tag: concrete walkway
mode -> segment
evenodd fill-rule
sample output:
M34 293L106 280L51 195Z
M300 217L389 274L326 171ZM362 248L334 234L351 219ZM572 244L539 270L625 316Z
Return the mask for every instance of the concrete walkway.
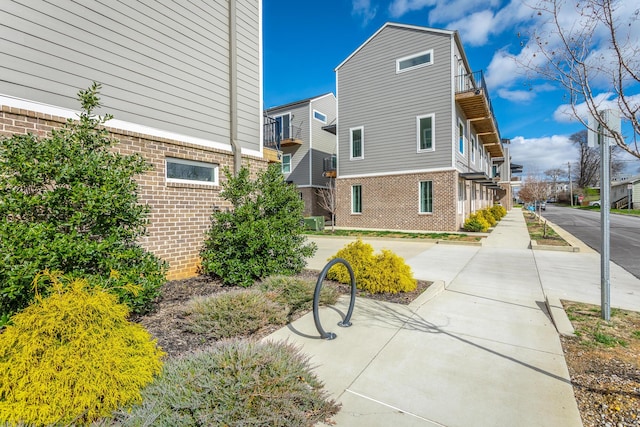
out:
M338 426L582 426L558 335L545 305L545 287L572 299L592 298L590 281L594 267L585 257L593 254L532 251L521 210L512 210L498 225L481 247L446 245L408 241L370 240L374 247L391 249L402 255L412 267L417 278L436 282L422 296L408 306L373 301L361 298L356 301L351 328L336 327L348 309L348 298L343 299L335 306L320 309L320 318L324 329L338 334L335 340L320 340L311 313L266 338L294 342L307 354L331 396L344 405L335 419ZM309 264L310 268L321 269L328 258L352 239L314 238L321 250ZM632 306L640 290L640 282L624 277L626 298ZM583 275L575 274L581 264ZM599 271L594 277L599 283Z

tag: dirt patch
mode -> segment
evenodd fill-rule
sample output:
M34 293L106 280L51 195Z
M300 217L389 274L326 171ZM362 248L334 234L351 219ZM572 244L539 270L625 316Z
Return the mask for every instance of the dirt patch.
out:
M612 309L610 322L606 322L600 318L600 307L591 305L563 301L564 308L576 331L576 337L561 337L564 353L584 427L607 426L640 427L640 313Z
M199 276L193 278L170 281L164 284L161 290L161 296L155 302L153 310L148 314L141 316L135 316L132 320L141 324L157 339L160 346L170 357L177 356L196 350L206 348L212 344L213 340L202 335L189 332L187 327L188 321L185 313L188 301L197 296L207 296L239 289L235 287L223 286L219 280L206 276ZM420 295L432 282L418 281L417 289L412 292L403 292L395 294L371 294L358 290L356 299L364 297L384 301L402 304L408 304ZM264 328L251 335L244 336L239 338L259 339L270 334L282 326L272 325ZM310 270L303 270L297 277L311 282L315 284L318 278L318 272ZM328 280L324 280L323 286L330 286L337 287L341 293L350 294L351 290L349 286Z

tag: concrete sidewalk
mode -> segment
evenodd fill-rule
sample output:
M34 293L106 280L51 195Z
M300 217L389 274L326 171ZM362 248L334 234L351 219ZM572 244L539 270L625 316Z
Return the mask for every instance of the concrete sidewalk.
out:
M320 318L324 329L338 334L332 341L320 339L310 313L271 335L266 339L287 340L300 346L303 352L311 356L311 363L332 397L344 405L334 420L341 426L582 426L557 332L545 306L545 284L557 283L556 277L563 276L565 292L579 297L587 293L573 281L574 276L551 271L560 264L571 269L585 262L580 253L542 253L528 249L528 236L521 210L512 210L498 225L481 247L460 246L377 240L371 242L377 249L388 248L402 254L419 278L436 282L419 298L408 306L379 302L361 298L356 301L351 328L336 327L349 306L347 297L334 306L320 309ZM327 259L350 239L314 239L322 249L310 264L311 268L322 269ZM639 291L638 283L629 279L630 293ZM590 263L585 269L592 271Z

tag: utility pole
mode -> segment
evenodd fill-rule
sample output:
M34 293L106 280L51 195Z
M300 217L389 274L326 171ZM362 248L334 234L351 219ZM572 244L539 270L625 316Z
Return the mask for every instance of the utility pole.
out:
M570 199L571 207L573 207L573 193L572 189L571 170L571 165L569 161L568 164L568 177L570 192Z

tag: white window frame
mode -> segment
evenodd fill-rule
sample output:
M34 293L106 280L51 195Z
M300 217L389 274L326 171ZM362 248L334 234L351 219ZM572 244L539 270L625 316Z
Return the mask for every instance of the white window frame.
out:
M471 137L471 160L474 164L475 166L476 158L476 153L477 143L476 139L472 134Z
M417 152L426 152L435 151L435 113L423 115L416 117L416 124L417 146ZM431 148L421 148L421 140L420 121L425 118L431 118Z
M219 175L218 171L219 165L217 164L204 162L171 157L165 157L165 179L167 183L176 183L193 184L214 186L218 186ZM209 168L213 169L213 181L207 181L195 180L179 178L169 177L169 163Z
M364 158L364 129L363 125L358 127L354 127L349 129L350 143L350 160L359 160ZM361 134L360 149L360 156L356 157L353 156L353 137L354 131L358 131L356 130L360 130Z
M433 180L425 180L419 182L418 191L418 210L419 214L433 214L433 203L434 199L433 194ZM422 185L428 183L429 183L430 195L430 210L423 209L423 201L422 196L423 190Z
M291 173L291 154L283 154L282 157L282 164L281 162L282 167L281 170L283 174L287 174ZM289 169L290 170L286 171L284 169L284 165L288 163ZM286 161L285 163L285 159L288 159L287 163Z
M434 62L433 54L434 52L432 48L428 50L422 51L415 54L410 55L400 58L396 60L396 74L397 74L432 65ZM401 63L405 61L429 54L429 61L415 65L406 67L407 68L401 68Z
M458 142L457 140L458 150L459 154L464 155L465 153L465 127L463 121L459 119L458 122L457 135L458 133Z
M362 186L361 184L351 185L351 214L362 214ZM359 199L359 211L354 210L356 206L355 189L357 188L359 189L358 193Z
M280 138L281 140L286 139L291 139L292 137L292 122L293 116L290 111L286 113L280 114L274 116L273 119L274 118L277 122L279 118L280 126ZM282 124L284 120L282 118L286 116L288 116L288 128L286 132ZM287 136L286 138L284 137Z
M319 111L314 109L313 112L313 118L318 121L324 124L328 123L327 122L327 115ZM324 118L320 118L316 115L319 115Z

